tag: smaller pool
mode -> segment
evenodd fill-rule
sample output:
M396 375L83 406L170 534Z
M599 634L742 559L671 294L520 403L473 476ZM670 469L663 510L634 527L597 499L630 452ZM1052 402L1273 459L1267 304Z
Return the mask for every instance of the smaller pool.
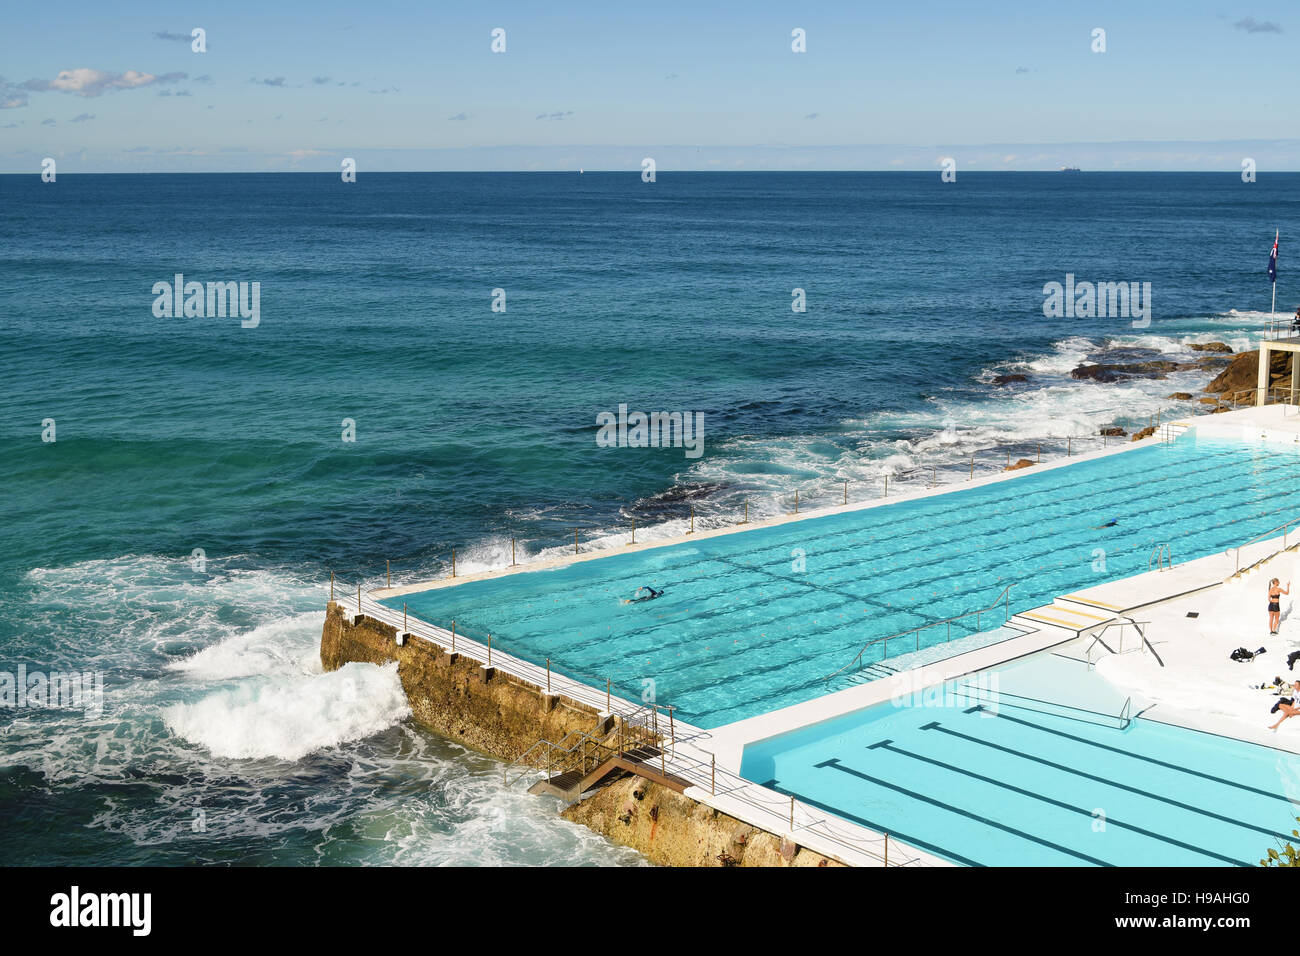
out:
M1139 718L1122 720L1120 707L1096 711L991 689L963 692L950 688L899 704L886 703L746 747L741 775L913 846L965 865L1106 866L1256 865L1269 848L1292 837L1300 794L1300 756Z

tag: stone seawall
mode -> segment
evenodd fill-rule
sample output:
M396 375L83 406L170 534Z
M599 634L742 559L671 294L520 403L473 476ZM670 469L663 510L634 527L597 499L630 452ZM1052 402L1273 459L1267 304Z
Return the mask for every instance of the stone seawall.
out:
M396 646L396 628L365 616L354 626L351 616L336 605L329 606L321 640L321 661L326 670L334 670L349 662L385 663L397 660L398 674L415 718L425 728L473 749L506 761L512 760L543 738L558 742L571 731L592 732L601 721L593 709L559 696L548 697L541 688L497 671L486 671L476 659L448 654L423 639L409 639L403 647Z
M321 640L321 661L326 670L335 670L350 662L398 663L398 673L415 720L425 728L483 753L509 762L541 739L558 741L571 731L592 732L608 726L594 709L498 671L487 670L475 659L447 653L416 637L397 647L395 627L365 616L357 623L338 604L329 604ZM630 775L590 794L562 811L565 818L588 827L617 844L634 848L655 864L683 866L839 866L843 864L761 830L674 791Z

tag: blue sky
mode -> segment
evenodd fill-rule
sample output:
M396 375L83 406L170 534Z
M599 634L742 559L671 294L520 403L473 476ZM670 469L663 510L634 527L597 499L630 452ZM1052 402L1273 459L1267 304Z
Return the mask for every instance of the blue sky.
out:
M1300 9L1276 0L1067 2L785 3L542 3L338 2L103 3L70 0L9 18L0 50L0 172L32 172L46 155L58 158L60 171L338 170L340 157L355 156L360 170L639 168L642 156L655 156L660 168L936 169L942 156L954 156L960 169L1051 169L1068 162L1089 169L1239 169L1242 156L1254 156L1261 171L1299 168L1294 80ZM193 53L188 38L193 27L206 29L208 53ZM807 53L791 52L791 29L806 30ZM494 27L506 29L506 53L489 50ZM1092 29L1106 30L1106 53L1092 52Z

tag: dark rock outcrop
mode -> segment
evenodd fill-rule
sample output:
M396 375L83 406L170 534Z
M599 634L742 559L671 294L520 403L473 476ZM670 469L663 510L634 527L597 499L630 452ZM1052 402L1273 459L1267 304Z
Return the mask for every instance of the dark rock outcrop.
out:
M1225 370L1213 379L1206 388L1206 392L1231 396L1257 387L1259 356L1259 350L1238 353ZM1285 387L1290 385L1290 353L1275 353L1270 361L1269 382L1270 387ZM1246 398L1243 393L1238 398Z

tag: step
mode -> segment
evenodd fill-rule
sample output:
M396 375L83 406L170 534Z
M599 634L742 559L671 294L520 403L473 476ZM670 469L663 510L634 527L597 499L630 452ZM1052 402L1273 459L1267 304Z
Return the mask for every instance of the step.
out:
M1094 610L1083 610L1076 606L1069 606L1059 603L1055 603L1038 608L1018 613L1015 618L1022 622L1039 626L1046 625L1076 633L1110 621L1115 617L1114 613L1099 614Z
M1112 617L1124 613L1127 608L1097 598L1076 593L1058 596L1053 604L1086 613L1097 614L1104 614Z

